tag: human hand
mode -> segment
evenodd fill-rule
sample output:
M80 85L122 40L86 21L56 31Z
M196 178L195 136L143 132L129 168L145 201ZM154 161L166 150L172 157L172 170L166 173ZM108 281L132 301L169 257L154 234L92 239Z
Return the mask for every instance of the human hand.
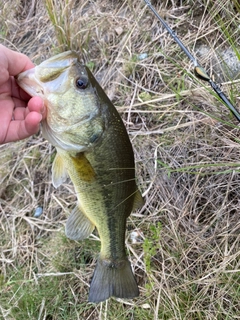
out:
M18 86L14 78L19 73L34 67L34 65L26 55L13 51L0 44L0 144L24 139L38 132L39 128L40 122L45 116L46 111L44 106L43 101L40 97L34 97L32 98Z

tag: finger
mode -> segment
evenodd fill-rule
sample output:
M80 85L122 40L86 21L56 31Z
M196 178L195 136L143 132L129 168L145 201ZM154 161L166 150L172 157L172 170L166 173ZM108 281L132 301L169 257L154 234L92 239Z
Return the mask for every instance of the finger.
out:
M37 112L41 114L43 119L45 118L45 115L46 111L44 106L43 101L40 97L32 97L34 98L30 99L28 105L23 101L17 99L13 99L16 107L15 108L13 111L13 119L16 120L24 120L29 112Z
M0 70L3 70L0 75L0 84L3 79L3 83L4 82L8 79L9 75L15 76L19 73L34 67L34 65L30 59L25 55L21 53L13 51L9 49L2 45L0 45ZM8 72L10 74L7 74L7 70Z
M44 105L43 99L39 97L35 96L36 97L32 97L29 101L28 104L28 108L31 113L33 111L41 113L43 117L44 120L46 116L46 107Z
M36 112L32 111L34 112L29 112L29 113L26 117L23 125L27 132L28 136L32 135L38 132L39 130L39 125L42 119L42 115L40 113Z
M13 111L12 120L16 121L19 120L24 120L29 112L30 111L26 108L24 108L18 107L20 108L15 108Z
M31 112L26 116L25 120L15 120L10 122L7 134L4 143L11 142L19 140L24 139L38 132L39 130L39 126L40 122L42 119L42 115L36 112Z
M1 97L0 102L0 144L4 142L10 121L11 121L13 112L14 106L12 99L6 96L7 97L0 96Z

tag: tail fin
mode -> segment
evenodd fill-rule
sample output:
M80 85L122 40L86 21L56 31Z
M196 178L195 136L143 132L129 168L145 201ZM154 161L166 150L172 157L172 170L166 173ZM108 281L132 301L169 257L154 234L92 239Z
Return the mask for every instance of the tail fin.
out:
M105 300L112 296L120 298L133 298L139 296L139 290L134 276L131 267L130 262L127 260L128 259L114 262L107 260L103 260L99 258L93 276L90 287L89 297L89 301L92 302L97 303Z

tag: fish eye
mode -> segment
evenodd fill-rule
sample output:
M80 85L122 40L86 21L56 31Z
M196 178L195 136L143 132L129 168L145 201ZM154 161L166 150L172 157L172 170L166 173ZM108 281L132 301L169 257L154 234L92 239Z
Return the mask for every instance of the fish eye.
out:
M82 76L76 80L76 84L77 88L82 89L83 89L87 88L88 84L88 79L87 77L83 75L84 76Z

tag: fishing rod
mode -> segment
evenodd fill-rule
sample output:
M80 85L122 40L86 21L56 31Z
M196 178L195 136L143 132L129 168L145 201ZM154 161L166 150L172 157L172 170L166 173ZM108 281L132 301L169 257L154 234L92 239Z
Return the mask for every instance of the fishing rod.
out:
M240 114L237 110L232 104L224 93L218 85L218 84L213 81L207 73L205 69L199 64L197 60L188 50L181 41L176 35L175 33L161 17L151 4L149 0L144 0L147 5L151 10L164 27L172 37L177 44L179 45L182 50L194 64L194 74L200 79L208 82L212 88L217 94L233 114L240 123Z

